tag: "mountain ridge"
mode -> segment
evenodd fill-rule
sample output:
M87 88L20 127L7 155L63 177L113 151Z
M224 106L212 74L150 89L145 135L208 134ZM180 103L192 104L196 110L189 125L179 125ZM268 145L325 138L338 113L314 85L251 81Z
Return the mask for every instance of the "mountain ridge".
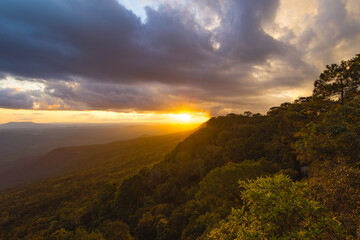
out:
M160 147L155 144L167 138L170 144L178 139L183 139L193 131L184 131L186 132L181 132L157 136L150 136L137 138L129 140L122 140L104 144L96 144L80 146L75 146L55 148L43 156L35 157L30 157L9 169L0 172L0 188L10 187L19 184L24 183L38 179L57 176L72 173L90 168L96 165L107 163L106 159L114 158L121 154L121 151L125 151L134 150L134 147L142 148L147 145L152 146L153 150L154 150Z

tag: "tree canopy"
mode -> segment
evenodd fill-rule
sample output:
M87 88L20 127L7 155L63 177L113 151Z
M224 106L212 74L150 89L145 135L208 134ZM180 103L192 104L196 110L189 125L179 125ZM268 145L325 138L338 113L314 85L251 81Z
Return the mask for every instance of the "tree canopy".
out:
M205 239L210 240L224 239L229 240L238 240L257 239L261 240L270 239L332 239L342 239L341 227L336 221L328 217L325 209L320 203L308 198L309 192L306 186L303 182L294 182L287 176L281 174L270 177L261 177L255 180L243 181L239 182L240 187L244 189L241 194L241 197L245 203L243 209L233 209L231 214L225 220L221 222L219 227L213 229Z
M330 98L339 98L340 104L344 104L346 100L350 99L359 94L360 78L360 53L355 57L347 61L343 61L339 64L335 64L327 65L325 70L320 74L319 79L315 81L313 95L317 97Z

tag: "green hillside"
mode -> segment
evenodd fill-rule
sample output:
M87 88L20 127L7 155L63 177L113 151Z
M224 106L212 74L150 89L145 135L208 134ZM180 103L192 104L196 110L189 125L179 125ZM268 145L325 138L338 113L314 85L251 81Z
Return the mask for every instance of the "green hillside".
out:
M43 156L37 157L30 157L23 160L13 167L0 174L0 188L8 187L46 177L59 176L65 174L74 172L80 169L83 170L89 168L97 168L101 169L105 168L114 167L114 163L119 159L129 158L138 160L143 157L143 162L139 162L140 164L153 161L158 157L157 154L168 151L173 144L178 135L174 135L173 139L170 137L168 144L162 143L163 139L151 138L146 140L146 138L127 141L118 141L113 143L92 145L86 146L56 148ZM137 152L137 149L141 149L141 152ZM128 153L132 155L130 157Z
M8 176L12 177L14 172L22 171L20 169L16 170L15 167L23 166L27 161L31 161L34 156L39 156L44 155L53 149L62 147L101 144L117 141L134 139L145 135L154 136L169 134L182 131L187 131L196 128L198 124L188 123L184 124L100 124L40 124L25 122L26 123L17 122L15 123L0 124L0 175L5 178L4 174L8 173ZM12 182L7 179L0 179L0 187L6 186L7 183ZM25 183L31 179L26 179L25 172L21 174ZM8 171L12 169L11 175Z
M28 231L35 232L51 227L54 221L66 222L81 216L87 207L94 202L98 193L102 191L104 185L121 182L124 178L133 174L145 167L149 167L163 159L166 153L187 136L191 133L189 131L155 137L147 137L126 141L122 141L106 144L77 147L62 148L54 150L39 160L36 166L28 166L27 170L31 173L44 163L42 170L47 172L46 167L51 167L50 172L56 167L61 166L62 177L39 180L39 181L0 192L0 210L1 214L0 231L0 237L5 235L4 239L17 239L25 236ZM10 236L6 234L12 232Z
M45 239L56 240L89 239L126 240L215 240L219 239L234 240L261 239L355 239L359 238L360 214L360 76L360 54L352 59L342 63L339 67L333 65L323 72L315 83L314 94L270 109L266 115L252 113L248 111L243 114L231 114L212 118L191 134L171 135L153 138L146 138L106 145L60 149L49 153L48 160L56 163L69 161L62 173L83 169L70 175L43 181L6 192L2 194L0 231L3 239Z

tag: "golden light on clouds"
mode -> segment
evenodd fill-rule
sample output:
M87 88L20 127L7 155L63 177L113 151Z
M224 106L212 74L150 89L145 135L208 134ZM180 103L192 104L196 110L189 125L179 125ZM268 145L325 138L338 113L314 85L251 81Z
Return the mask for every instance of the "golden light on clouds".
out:
M27 110L5 109L0 109L0 123L30 121L38 123L115 123L135 122L144 123L202 123L208 120L209 116L207 112L165 113L157 113L153 112L143 113L131 112L127 113L123 112L103 111L72 111L58 110L60 111L52 110Z
M25 0L13 5L11 0L6 0L3 5L12 10L1 19L10 26L5 28L2 42L9 43L3 55L0 73L0 107L8 109L32 109L37 111L1 110L0 121L83 122L202 122L207 119L207 114L198 110L211 112L213 116L248 111L266 113L270 107L280 105L283 101L290 102L301 96L312 95L313 83L327 65L351 58L359 52L360 32L360 0L286 0L274 1L262 0L255 4L250 1L215 1L210 4L206 1L164 0L117 0L120 4L115 1L99 1L99 6L87 1L70 1L59 6L52 2L40 9L29 9ZM69 26L68 21L77 22L77 11L63 15L67 8L75 8L89 18ZM50 40L34 37L27 29L51 37L51 44L44 48L42 44ZM56 19L52 28L44 29L42 23L50 17ZM22 11L30 15L25 28L19 16ZM75 32L80 28L84 34L76 35L68 33ZM118 25L127 26L126 35ZM87 36L99 35L96 42ZM92 22L98 23L94 29ZM100 5L103 11L97 11Z
M1 80L0 89L12 88L17 90L18 91L24 91L43 90L45 89L45 85L43 83L34 81L26 80L18 80L11 76L7 76L6 78L2 79Z

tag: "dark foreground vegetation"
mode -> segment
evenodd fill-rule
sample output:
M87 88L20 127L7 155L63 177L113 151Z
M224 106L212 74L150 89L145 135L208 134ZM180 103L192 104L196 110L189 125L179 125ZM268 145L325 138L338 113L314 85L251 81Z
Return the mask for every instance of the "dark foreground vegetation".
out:
M278 107L271 108L267 115L253 114L247 111L242 115L231 114L210 119L202 128L193 133L167 154L164 160L153 166L139 170L137 174L124 180L117 178L100 181L103 175L94 175L95 180L77 191L86 199L87 187L101 183L101 191L92 194L86 205L72 196L66 196L74 201L60 207L55 207L63 202L61 193L69 193L68 188L76 188L83 181L59 182L48 185L52 192L60 189L58 198L48 202L40 194L36 200L20 194L34 194L23 189L2 196L0 231L3 239L134 239L142 240L211 239L355 239L360 229L360 99L359 95L360 77L360 55L338 65L328 66L316 82L313 96L299 99L292 103L285 103ZM28 186L35 191L54 180Z

